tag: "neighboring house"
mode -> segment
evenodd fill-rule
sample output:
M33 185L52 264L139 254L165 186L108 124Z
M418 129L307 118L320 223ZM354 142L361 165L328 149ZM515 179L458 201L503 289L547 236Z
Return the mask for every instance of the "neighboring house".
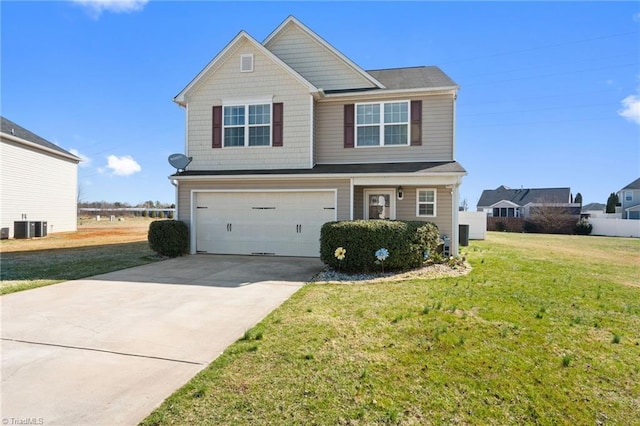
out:
M581 216L595 218L606 217L606 205L601 203L588 203L590 204L583 205L581 211Z
M617 192L618 197L621 207L622 219L640 219L640 178L639 178L627 185Z
M249 254L270 254L290 256L319 256L320 227L328 221L359 219L402 219L432 221L452 240L452 251L457 252L458 230L458 188L467 172L455 161L454 120L457 85L436 66L365 71L293 17L289 17L261 43L242 30L173 100L186 111L186 135L185 154L193 159L186 171L180 171L170 177L177 188L178 218L191 227L191 252Z
M37 221L46 223L44 229L40 228L38 232L41 236L45 233L77 231L77 168L80 158L9 120L1 116L0 135L0 225L3 230L3 237L14 238L14 222Z
M501 186L493 190L484 190L477 204L477 211L482 211L490 217L519 217L526 218L531 216L537 209L544 206L566 210L571 214L580 215L580 204L571 202L571 193L570 188L549 188L511 189L505 186Z

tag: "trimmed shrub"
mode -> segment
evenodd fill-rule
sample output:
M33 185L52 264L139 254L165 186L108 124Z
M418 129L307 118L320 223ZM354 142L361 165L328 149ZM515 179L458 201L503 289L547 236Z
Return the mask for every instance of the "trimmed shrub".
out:
M433 223L416 221L411 222L382 220L357 220L325 223L321 229L320 246L321 259L327 266L347 272L364 272L376 270L380 270L381 266L376 263L375 252L381 248L386 248L390 254L384 261L384 270L397 270L413 268L423 265L425 252L434 254L438 245L439 235L437 227ZM341 262L335 255L337 247L343 247L346 251L345 258Z
M171 220L157 220L149 224L148 239L149 245L151 249L162 256L176 257L188 253L189 245L189 234L187 225L184 222Z
M593 226L589 222L587 218L582 218L575 224L574 229L575 234L582 235L588 235L592 232Z

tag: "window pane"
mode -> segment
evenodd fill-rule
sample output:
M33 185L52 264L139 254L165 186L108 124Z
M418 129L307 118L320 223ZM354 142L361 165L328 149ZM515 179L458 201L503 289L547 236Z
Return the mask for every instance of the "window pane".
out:
M380 123L380 104L366 104L364 105L357 105L356 124L376 124Z
M270 124L270 105L265 104L263 105L249 105L249 125L260 124Z
M398 103L390 103L384 104L384 119L385 123L404 123L408 122L408 102L400 102Z
M270 146L270 126L261 126L259 127L249 127L249 146Z
M380 145L380 141L379 126L369 126L365 127L357 127L357 146L376 146Z
M245 121L244 112L244 106L224 106L224 125L227 126L244 125L244 119Z
M406 145L408 140L407 129L407 125L385 125L384 145Z
M224 128L224 147L240 146L244 146L244 127L238 127L234 128Z
M420 191L419 194L419 202L434 202L434 191Z
M424 215L433 216L434 214L434 205L432 204L420 204L419 207L419 215Z

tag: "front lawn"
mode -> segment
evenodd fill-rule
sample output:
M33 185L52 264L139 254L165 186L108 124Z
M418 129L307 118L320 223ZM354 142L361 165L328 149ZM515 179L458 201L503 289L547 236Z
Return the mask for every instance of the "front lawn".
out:
M171 424L314 424L325 425L348 424L638 424L640 413L640 334L639 239L490 233L486 241L474 241L464 251L474 270L467 276L451 278L368 284L311 284L304 287L165 402L141 424L148 425Z
M65 281L83 278L153 262L158 259L153 251L149 249L147 242L133 242L133 243L98 245L84 247L2 253L2 261L0 273L0 294L6 294L53 284Z

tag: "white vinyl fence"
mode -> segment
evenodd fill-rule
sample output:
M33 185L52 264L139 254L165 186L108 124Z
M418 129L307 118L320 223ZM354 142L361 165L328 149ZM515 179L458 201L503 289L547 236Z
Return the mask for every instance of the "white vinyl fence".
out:
M469 225L469 240L484 240L486 236L487 226L486 212L459 211L459 224L464 225Z
M591 235L611 236L628 237L633 237L640 238L640 220L614 219L594 218L590 218L588 222L592 224L593 228Z

